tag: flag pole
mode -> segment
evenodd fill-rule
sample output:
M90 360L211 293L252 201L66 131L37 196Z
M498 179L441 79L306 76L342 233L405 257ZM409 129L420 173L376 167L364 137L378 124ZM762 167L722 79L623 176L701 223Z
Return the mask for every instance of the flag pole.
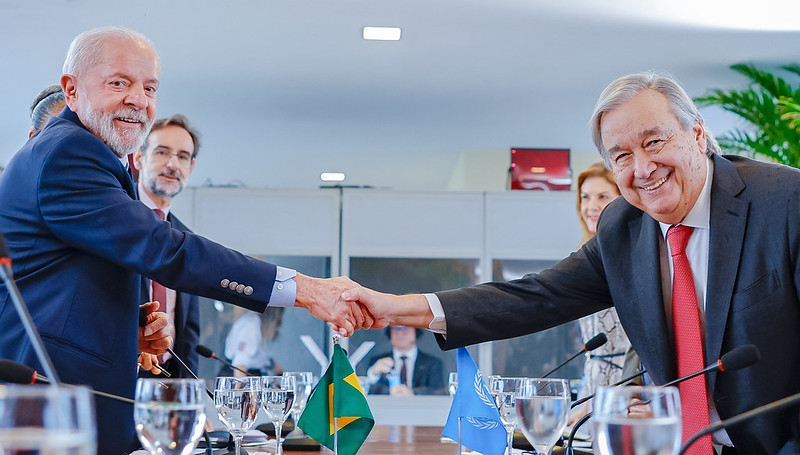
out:
M334 455L338 455L338 417L334 415L334 434L333 451ZM333 341L334 345L338 345L340 341L340 335L334 333L333 337ZM333 392L335 397L337 391L335 384ZM335 398L333 400L335 403ZM334 382L335 383L335 379Z
M460 415L458 418L458 451L457 455L461 455L462 453L461 431L461 429L462 418Z

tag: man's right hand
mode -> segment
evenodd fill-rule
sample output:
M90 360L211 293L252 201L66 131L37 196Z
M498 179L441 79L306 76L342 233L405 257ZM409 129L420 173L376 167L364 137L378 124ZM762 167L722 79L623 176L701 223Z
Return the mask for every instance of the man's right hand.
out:
M377 360L369 369L369 374L376 376L379 376L383 374L388 374L392 370L394 366L394 362L392 357L385 357Z

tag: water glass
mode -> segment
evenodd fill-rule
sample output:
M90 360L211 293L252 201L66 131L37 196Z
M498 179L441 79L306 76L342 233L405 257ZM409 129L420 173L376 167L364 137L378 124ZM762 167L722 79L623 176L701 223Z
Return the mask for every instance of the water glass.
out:
M246 376L244 377L217 377L215 382L214 399L219 418L231 434L234 440L236 455L240 455L241 440L245 434L254 424L257 418L260 405L261 391L261 377Z
M490 380L490 392L494 398L497 407L502 421L507 432L507 454L512 455L514 429L517 424L516 401L515 396L525 378L517 377L511 377L493 376Z
M282 426L288 416L292 411L294 405L296 384L294 376L262 376L262 395L261 400L267 416L273 424L275 428L277 447L276 454L280 455L282 452L281 437Z
M448 391L450 396L453 397L455 394L457 390L458 386L458 376L457 372L450 372L448 378Z
M93 398L88 388L80 386L75 387L42 385L0 385L0 454L9 455L96 455L96 424Z
M282 376L290 376L295 378L295 391L293 404L291 412L295 426L295 428L291 433L295 435L301 435L302 431L297 426L300 417L305 408L308 399L311 393L313 385L313 374L310 372L284 372Z
M516 408L519 424L525 437L535 449L538 454L552 454L553 447L560 438L567 425L571 399L571 393L568 380L564 379L540 378L526 378L522 382L516 394Z
M635 386L626 387L600 387L594 399L594 418L595 431L594 450L601 455L620 455L630 453L645 455L674 455L679 452L681 440L681 425L679 393L677 387Z
M204 403L205 385L200 379L179 379L143 378L137 381L135 394L134 421L137 434L144 448L151 454L189 455L202 435L206 419Z

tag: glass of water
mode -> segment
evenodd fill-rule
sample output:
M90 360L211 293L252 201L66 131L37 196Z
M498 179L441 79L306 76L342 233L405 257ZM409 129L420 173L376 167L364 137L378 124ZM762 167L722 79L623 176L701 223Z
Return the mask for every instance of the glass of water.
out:
M255 423L260 405L261 389L261 377L247 376L245 377L217 377L215 382L214 399L219 418L231 434L234 440L236 455L240 455L241 441L245 434Z
M296 386L295 377L291 376L262 376L262 405L266 412L267 416L274 425L275 429L277 447L276 454L280 455L282 452L281 437L282 426L288 416L292 411L295 399L295 390Z
M74 387L42 385L0 385L0 454L9 455L96 455L96 430L94 402L88 388L79 386Z
M313 384L313 374L310 372L284 372L282 376L291 376L295 378L295 391L293 405L291 412L295 426L295 429L289 434L300 436L303 434L297 425L300 417L306 406L308 397L310 396Z
M455 394L457 390L458 386L458 377L457 372L449 372L448 381L448 391L450 396L453 397Z
M513 436L517 423L516 398L516 394L520 389L523 382L526 378L516 377L511 377L493 376L490 381L490 392L494 398L497 407L502 421L507 432L507 449L506 454L511 455L513 452Z
M525 437L535 449L538 454L551 454L555 444L560 438L567 425L570 407L571 395L568 379L536 378L524 378L516 394L516 408L519 424Z
M138 380L136 386L134 412L134 421L137 434L144 448L151 454L189 455L202 435L206 419L203 397L205 393L205 386L202 381L195 379L176 379L144 378Z
M594 416L595 428L594 451L602 455L620 455L630 453L649 455L676 455L680 449L681 435L680 401L678 391L676 387L636 386L626 387L599 387L594 400Z

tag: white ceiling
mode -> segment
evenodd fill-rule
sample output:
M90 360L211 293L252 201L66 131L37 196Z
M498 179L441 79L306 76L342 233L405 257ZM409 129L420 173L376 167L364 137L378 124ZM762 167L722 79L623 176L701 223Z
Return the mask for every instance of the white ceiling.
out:
M0 111L0 163L5 164L27 138L29 102L42 87L58 82L62 61L70 40L81 31L100 25L125 25L151 37L163 61L158 106L159 117L181 112L201 129L203 142L192 185L241 183L250 187L316 188L322 171L346 171L346 184L411 189L445 189L463 152L506 153L511 146L572 148L575 166L597 160L585 124L598 94L610 80L627 73L649 69L669 70L681 80L693 97L709 88L741 86L745 81L727 68L742 61L766 65L800 63L800 32L718 27L734 13L742 13L746 27L792 27L800 12L795 0L766 0L744 3L704 0L554 0L238 0L230 1L176 0L123 3L94 0L0 0L0 83L5 94ZM361 39L362 26L402 26L403 36L399 42L367 42ZM704 109L708 124L718 134L734 124L733 118L714 109Z

